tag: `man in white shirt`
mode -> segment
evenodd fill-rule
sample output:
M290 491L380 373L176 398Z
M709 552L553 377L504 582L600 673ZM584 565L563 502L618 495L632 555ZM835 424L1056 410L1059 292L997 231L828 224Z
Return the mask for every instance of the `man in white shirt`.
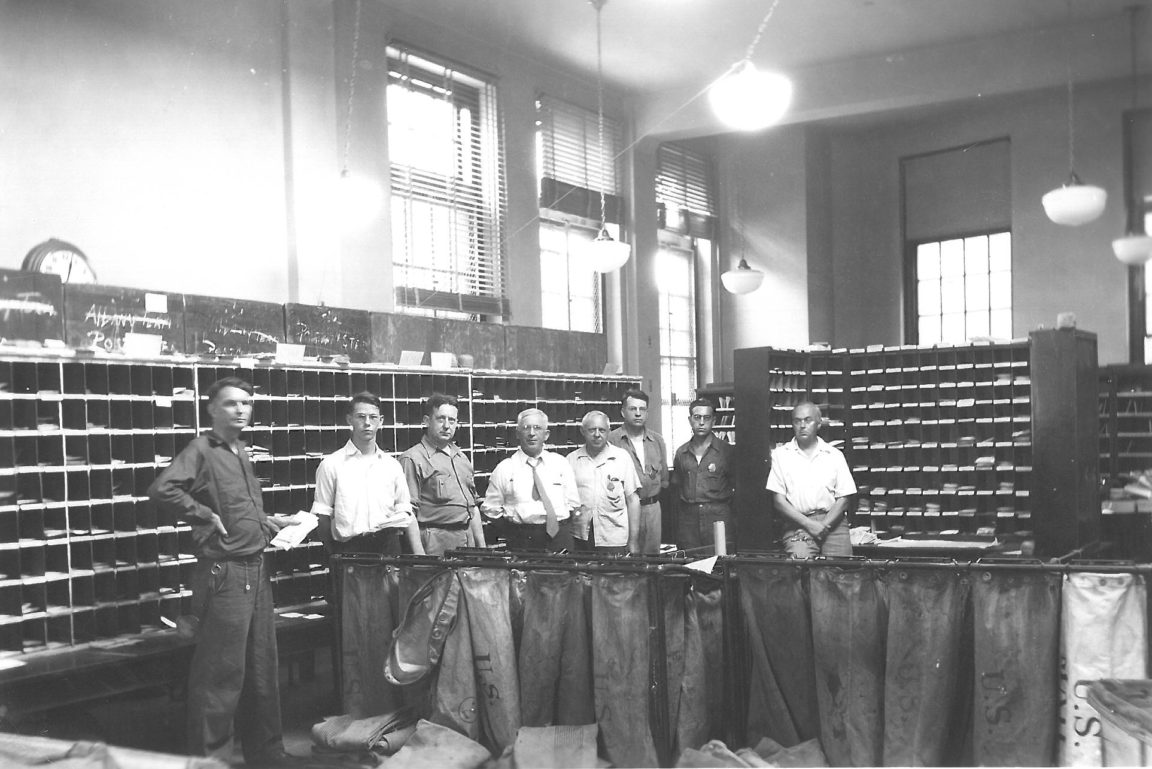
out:
M318 534L333 553L401 554L401 536L406 534L413 554L424 554L406 480L399 462L381 449L375 440L382 421L378 398L368 391L352 396L346 418L351 430L350 439L346 445L324 458L317 470L314 502L311 510L319 519Z
M491 475L486 495L481 507L483 514L494 519L503 519L503 533L510 550L545 550L557 552L572 549L571 513L580 507L580 499L569 463L563 456L543 449L549 434L547 414L535 408L522 411L517 418L518 451L498 464Z
M819 438L818 433L822 420L820 409L812 402L801 402L792 411L795 439L772 450L771 468L766 487L773 495L774 508L783 516L785 524L784 547L790 557L804 559L818 556L850 556L852 551L845 514L851 497L858 491L843 455L839 450Z
M568 455L582 504L572 520L576 550L592 550L609 554L639 553L640 506L637 492L639 485L632 457L624 449L608 444L610 425L607 415L599 411L591 411L584 416L581 423L581 431L585 439L585 445Z

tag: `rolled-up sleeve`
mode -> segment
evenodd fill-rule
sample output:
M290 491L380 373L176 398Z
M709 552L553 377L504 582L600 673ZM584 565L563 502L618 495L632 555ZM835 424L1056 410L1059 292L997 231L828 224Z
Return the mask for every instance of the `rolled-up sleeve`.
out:
M317 468L316 479L316 485L314 493L314 500L310 512L316 515L325 515L330 516L334 515L335 489L335 469L332 463L326 457Z
M499 518L505 516L506 494L505 488L509 481L506 460L499 463L490 476L486 494L481 506L482 513L491 518Z

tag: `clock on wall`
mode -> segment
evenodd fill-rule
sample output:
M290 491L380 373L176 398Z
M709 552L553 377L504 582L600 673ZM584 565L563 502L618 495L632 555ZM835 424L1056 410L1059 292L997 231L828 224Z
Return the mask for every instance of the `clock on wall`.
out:
M73 244L53 238L36 245L30 250L23 261L22 269L26 271L58 275L64 283L96 283L96 274L85 254Z

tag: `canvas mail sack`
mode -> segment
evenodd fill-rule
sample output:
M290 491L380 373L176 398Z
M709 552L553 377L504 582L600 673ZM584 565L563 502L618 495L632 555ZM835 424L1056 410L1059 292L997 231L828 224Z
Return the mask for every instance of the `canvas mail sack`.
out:
M456 622L460 593L459 581L453 569L446 569L434 575L415 592L406 607L401 622L394 632L391 646L385 665L384 673L387 680L395 685L408 685L419 681L433 669L440 660L446 639Z

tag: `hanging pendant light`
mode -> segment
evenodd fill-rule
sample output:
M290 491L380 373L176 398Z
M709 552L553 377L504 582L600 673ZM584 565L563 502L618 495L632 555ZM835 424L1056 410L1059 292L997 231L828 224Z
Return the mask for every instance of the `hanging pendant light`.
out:
M750 293L758 289L763 282L765 275L761 270L751 268L745 259L741 258L736 268L723 272L720 278L725 289L731 293L739 295Z
M730 128L745 131L760 130L778 122L790 105L793 91L792 83L788 78L778 73L758 69L752 61L752 57L766 27L780 0L773 0L742 60L736 63L708 88L709 102L718 119Z
M1072 70L1070 60L1067 65L1067 115L1069 170L1069 179L1066 184L1047 193L1042 198L1042 204L1048 218L1055 223L1067 226L1077 226L1094 220L1100 216L1104 209L1107 197L1106 191L1099 186L1083 184L1074 169L1074 124L1073 113L1074 107Z
M361 30L362 0L356 0L348 90L345 118L342 165L338 182L336 198L339 217L349 229L358 229L363 227L380 213L384 199L382 186L373 179L349 171L354 102L357 74L359 66L359 45Z
M763 282L765 275L761 270L750 267L744 255L746 240L742 229L743 225L740 215L739 197L737 191L733 187L732 202L732 210L733 228L740 238L740 257L737 267L721 274L721 282L725 289L731 293L739 295L751 293L759 288Z
M1126 234L1112 241L1113 253L1120 262L1131 266L1139 266L1152 259L1152 236L1145 233L1141 207L1135 204L1132 187L1131 169L1126 177L1126 190L1127 221ZM1131 6L1128 10L1129 16L1131 71L1131 114L1135 113L1137 107L1139 81L1137 55L1137 27L1139 6Z
M598 141L601 188L599 193L601 219L599 232L595 239L584 249L586 259L593 270L602 273L612 272L621 268L630 257L631 247L628 243L615 240L608 231L606 216L606 194L603 188L605 179L607 179L604 134L601 11L607 0L588 0L596 11Z

